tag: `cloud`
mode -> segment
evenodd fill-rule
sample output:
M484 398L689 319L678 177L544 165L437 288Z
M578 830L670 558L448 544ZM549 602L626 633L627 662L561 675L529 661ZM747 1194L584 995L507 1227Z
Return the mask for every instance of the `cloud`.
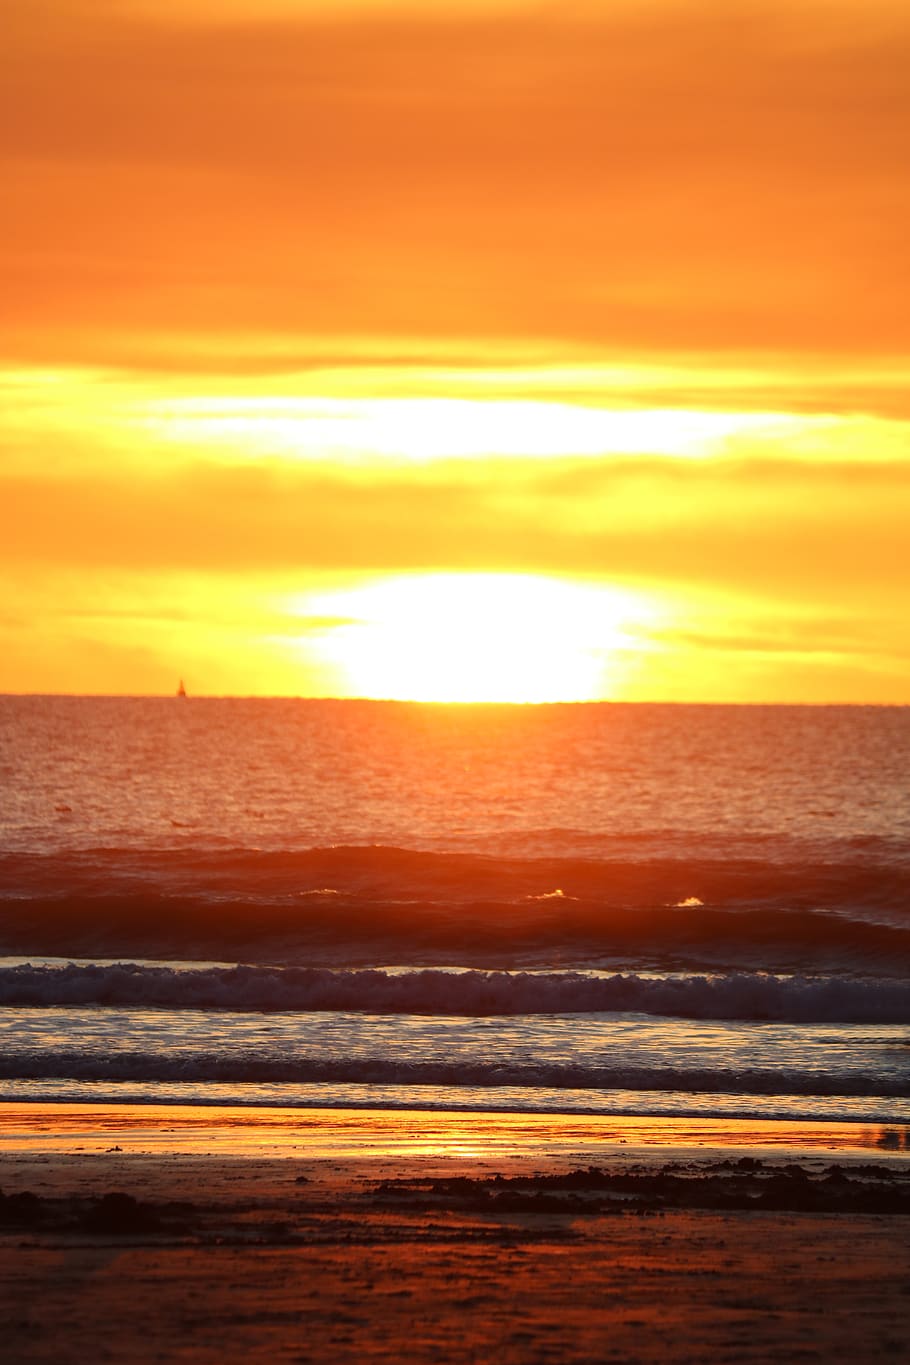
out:
M785 659L815 656L869 658L885 655L895 661L910 659L910 638L898 642L894 637L893 622L888 619L843 621L822 616L816 617L804 613L793 619L780 618L758 619L748 623L734 619L711 630L680 630L663 628L660 632L661 643L666 646L735 655L747 654L777 656Z
M9 527L1 557L8 564L255 575L343 571L492 570L567 574L681 587L694 585L803 602L847 602L861 609L870 595L890 604L907 599L906 525L910 524L910 465L862 463L823 466L791 461L692 461L639 457L599 461L549 462L494 461L378 474L351 475L282 463L233 468L202 464L168 473L97 474L64 480L18 475L0 484Z
M3 120L7 179L16 184L6 225L5 310L10 331L95 324L136 333L179 327L456 336L544 336L597 346L780 348L893 353L906 349L903 227L910 201L904 158L910 113L910 19L900 6L743 3L668 3L533 8L508 14L399 9L395 14L333 17L331 8L219 25L209 4L173 20L88 4L13 6L8 42L14 51Z

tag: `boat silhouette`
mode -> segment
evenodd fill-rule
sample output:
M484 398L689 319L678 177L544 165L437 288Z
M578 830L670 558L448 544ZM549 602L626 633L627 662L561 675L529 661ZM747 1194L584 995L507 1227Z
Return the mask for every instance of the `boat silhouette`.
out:
M181 678L178 685L177 694L176 692L177 697L185 698L187 695L183 680Z

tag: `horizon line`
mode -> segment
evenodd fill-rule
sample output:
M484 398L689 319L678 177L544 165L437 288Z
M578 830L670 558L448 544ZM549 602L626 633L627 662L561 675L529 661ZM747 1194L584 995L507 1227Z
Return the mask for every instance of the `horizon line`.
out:
M182 695L171 692L139 693L99 693L0 691L0 701L11 698L85 700L147 700L183 702L200 701L286 701L324 703L344 703L436 707L457 707L461 709L485 707L522 708L605 706L628 706L766 708L865 708L904 709L910 707L910 701L821 700L817 701L797 700L711 700L643 698L605 698L528 701L513 701L501 699L449 700L431 700L401 697L310 695L286 693L190 693Z

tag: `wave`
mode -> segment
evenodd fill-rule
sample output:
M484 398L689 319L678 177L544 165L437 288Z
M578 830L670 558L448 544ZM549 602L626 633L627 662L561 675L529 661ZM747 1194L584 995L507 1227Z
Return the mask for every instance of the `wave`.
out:
M633 1013L701 1020L910 1024L910 983L887 980L793 977L748 973L708 976L646 977L632 973L603 976L573 972L551 973L425 970L401 972L315 968L237 966L180 969L131 963L36 966L29 964L0 968L0 1005L18 1007L63 1007L86 1006L274 1012L340 1011L373 1014L423 1014L477 1017L540 1014Z
M850 840L827 858L785 857L655 856L653 850L619 858L508 858L367 846L299 850L193 849L154 851L99 849L50 855L0 855L0 953L82 957L121 956L351 964L386 962L503 966L604 965L846 971L896 976L910 956L910 869L904 851Z
M7 1078L0 1082L0 1101L17 1104L37 1103L150 1106L191 1104L195 1109L228 1106L234 1111L230 1124L243 1126L238 1109L260 1110L253 1121L260 1126L263 1110L303 1110L320 1109L393 1110L531 1114L552 1113L576 1115L722 1119L781 1120L801 1123L854 1124L862 1145L897 1150L908 1145L905 1133L910 1113L905 1098L880 1095L816 1095L679 1091L559 1089L487 1086L469 1087L321 1083L155 1082L51 1077L40 1079Z
M452 1087L459 1092L471 1087L601 1091L614 1090L707 1094L905 1097L906 1082L897 1077L792 1069L744 1069L496 1063L472 1060L434 1061L407 1061L386 1056L342 1059L297 1057L280 1059L250 1052L240 1055L201 1052L191 1054L67 1052L26 1052L0 1057L0 1081L62 1079L105 1082L221 1084L330 1084Z
M633 839L629 836L604 837L599 856L497 856L482 853L444 852L370 844L276 849L207 846L158 849L103 847L55 853L0 853L0 883L9 893L30 896L89 895L105 890L191 894L201 891L234 900L266 900L329 889L369 899L518 900L560 890L566 897L620 904L675 904L689 896L708 902L786 900L789 904L815 905L844 900L869 906L905 905L910 885L910 853L903 842L866 837L817 844L781 838L706 839L665 831Z

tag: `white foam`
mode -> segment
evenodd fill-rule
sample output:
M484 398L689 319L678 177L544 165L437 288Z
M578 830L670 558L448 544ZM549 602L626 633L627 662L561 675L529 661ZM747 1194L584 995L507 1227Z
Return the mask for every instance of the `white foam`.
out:
M0 1004L8 1006L61 1006L90 1005L238 1011L354 1011L379 1014L420 1014L477 1016L630 1012L691 1019L910 1024L910 983L890 980L775 975L739 972L722 975L601 974L580 972L546 973L432 969L400 971L252 966L208 966L197 969L125 962L116 964L16 965L0 968Z

